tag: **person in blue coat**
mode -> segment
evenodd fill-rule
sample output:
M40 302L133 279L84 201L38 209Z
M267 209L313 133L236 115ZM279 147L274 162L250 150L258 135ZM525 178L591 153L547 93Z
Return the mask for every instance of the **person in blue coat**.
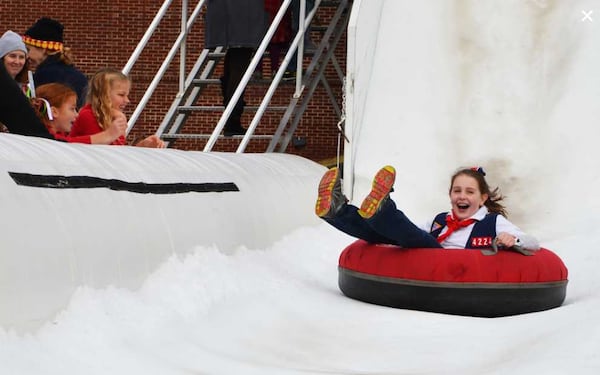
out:
M63 33L64 27L59 21L44 17L37 20L23 35L23 40L27 47L29 52L28 56L29 68L34 71L33 78L35 86L39 86L49 83L61 83L66 85L73 89L77 94L77 107L81 108L85 103L87 91L88 81L87 77L79 70L74 66L70 48L64 46Z
M492 190L485 179L485 173L482 167L462 168L452 175L449 192L451 211L437 214L432 221L421 227L410 221L389 196L394 184L396 173L394 168L388 165L380 169L373 179L372 189L359 208L349 204L341 191L340 172L336 167L326 172L320 182L315 211L317 215L338 229L348 234L372 243L390 244L406 248L463 248L485 249L492 248L494 243L499 247L509 248L514 247L527 251L535 251L539 249L539 243L535 238L525 233L506 218L506 209L500 202L503 198L497 188Z

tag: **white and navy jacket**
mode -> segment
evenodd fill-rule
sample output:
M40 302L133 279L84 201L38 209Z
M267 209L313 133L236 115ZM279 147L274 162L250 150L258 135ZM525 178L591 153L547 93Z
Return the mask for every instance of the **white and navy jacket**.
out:
M522 247L529 250L539 250L539 242L533 237L528 235L501 215L488 212L487 206L482 206L475 214L470 217L476 220L476 222L466 227L458 229L454 232L441 243L442 248L491 248L491 243L498 233L506 232L520 239ZM430 233L436 238L447 231L446 220L447 211L436 215L435 219L425 225L422 229Z

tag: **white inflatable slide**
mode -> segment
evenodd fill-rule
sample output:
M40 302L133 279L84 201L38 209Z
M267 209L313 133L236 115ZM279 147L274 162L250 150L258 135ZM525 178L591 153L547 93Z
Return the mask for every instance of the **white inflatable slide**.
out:
M313 212L317 183L325 168L307 159L285 154L254 154L208 153L174 150L73 144L0 133L0 166L1 206L0 227L0 326L20 332L34 330L66 306L71 295L78 286L104 287L109 285L134 289L171 254L188 254L198 245L215 245L226 251L233 251L242 244L248 248L260 248L277 240L294 228L320 223Z

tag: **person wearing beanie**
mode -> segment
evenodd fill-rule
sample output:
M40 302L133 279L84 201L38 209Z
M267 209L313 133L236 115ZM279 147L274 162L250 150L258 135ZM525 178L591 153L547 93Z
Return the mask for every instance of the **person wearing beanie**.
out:
M19 82L24 83L26 82L27 71L26 67L27 55L27 49L19 34L15 33L14 31L8 30L0 38L0 58L6 70L11 77Z
M35 22L23 35L23 41L26 45L29 51L28 61L30 69L34 71L33 79L35 86L51 83L61 83L71 87L78 95L77 106L79 109L85 102L85 98L87 89L88 81L86 76L74 66L70 52L70 48L64 46L63 33L64 35L64 27L59 21L46 17L42 17Z

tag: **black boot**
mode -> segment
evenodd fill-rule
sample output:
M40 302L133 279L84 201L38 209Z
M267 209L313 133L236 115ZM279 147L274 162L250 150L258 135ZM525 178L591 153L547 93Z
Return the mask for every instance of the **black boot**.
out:
M223 135L227 137L238 135L243 135L246 133L246 129L242 127L241 122L239 118L234 118L230 117L225 126L223 130Z
M245 104L244 100L240 98L236 104L225 126L224 127L223 134L228 137L238 135L243 135L246 133L246 129L241 125L241 118Z

